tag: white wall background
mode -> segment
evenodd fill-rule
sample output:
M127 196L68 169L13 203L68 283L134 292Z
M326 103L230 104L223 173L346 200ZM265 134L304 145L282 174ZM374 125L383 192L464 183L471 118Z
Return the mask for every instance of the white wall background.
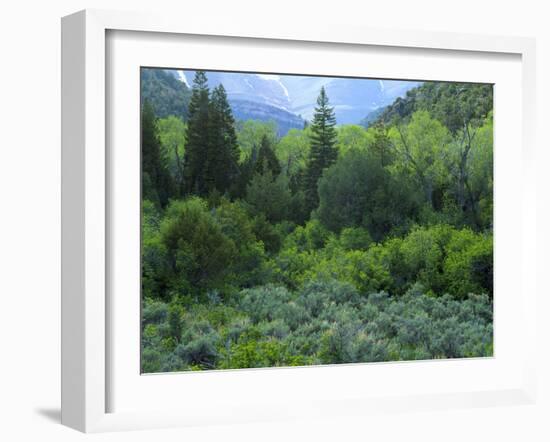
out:
M273 441L278 440L343 440L550 441L548 419L550 415L550 336L547 315L550 311L548 284L542 278L550 256L544 249L550 245L547 230L549 224L548 195L550 181L546 166L550 161L549 146L544 137L549 117L550 42L549 12L544 9L545 2L534 0L515 2L468 0L443 1L415 0L372 1L362 0L249 1L245 0L156 1L130 0L6 0L0 10L0 211L0 441L32 440L78 441L89 437L99 441L199 440ZM535 36L538 44L538 96L540 208L539 213L539 291L541 299L539 308L540 396L537 406L510 407L367 416L363 419L343 419L319 422L306 422L122 433L86 436L59 425L60 389L60 66L60 17L83 8L106 8L128 10L164 10L181 15L182 22L193 19L194 14L216 14L229 20L312 21L322 26L326 23L346 23L377 27Z

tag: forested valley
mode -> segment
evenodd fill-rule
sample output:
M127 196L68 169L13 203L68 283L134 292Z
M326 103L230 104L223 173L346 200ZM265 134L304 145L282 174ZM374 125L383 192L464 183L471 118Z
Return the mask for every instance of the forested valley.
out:
M206 72L197 71L191 88L177 92L159 88L142 95L141 124L142 174L142 373L157 372L491 356L493 352L493 97L492 85L425 82L380 112L368 125L338 125L325 88L320 89L314 116L302 129L291 129L281 137L274 122L235 120L223 84L210 89ZM177 103L178 112L170 110L171 103Z

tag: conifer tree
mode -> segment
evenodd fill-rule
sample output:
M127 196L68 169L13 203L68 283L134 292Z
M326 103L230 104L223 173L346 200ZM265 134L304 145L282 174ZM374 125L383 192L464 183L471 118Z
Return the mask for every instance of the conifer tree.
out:
M226 91L222 83L213 90L209 106L208 138L208 148L204 172L204 176L206 191L209 192L216 190L223 194L229 191L232 184L234 184L239 174L239 149L235 127L235 121L227 97Z
M258 155L254 169L254 173L263 174L269 171L272 175L275 179L281 172L281 167L279 162L268 138L265 134L264 134L261 140Z
M207 78L204 71L197 71L194 78L191 98L189 106L189 116L187 125L186 140L186 146L184 158L184 171L185 189L187 193L193 193L204 196L207 192L206 185L204 181L204 173L209 145L209 90L207 82Z
M174 183L167 166L166 160L162 155L161 145L159 137L156 118L153 107L149 101L145 100L142 107L141 116L142 181L142 190L143 198L151 201L158 206L163 207L167 204L175 189Z
M309 212L317 207L319 203L319 199L317 187L318 182L324 171L335 162L337 157L336 140L337 135L335 130L336 120L333 108L329 106L329 99L323 86L318 97L313 120L311 126L311 147L304 179L306 207Z
M239 176L234 186L232 186L232 193L234 197L243 198L246 194L246 188L250 182L254 174L255 166L257 162L258 154L258 146L253 145L250 153L244 160L240 165L240 171Z
M374 134L374 138L371 149L382 167L385 167L392 163L394 160L392 148L392 144L387 131L383 124L377 124L373 126Z

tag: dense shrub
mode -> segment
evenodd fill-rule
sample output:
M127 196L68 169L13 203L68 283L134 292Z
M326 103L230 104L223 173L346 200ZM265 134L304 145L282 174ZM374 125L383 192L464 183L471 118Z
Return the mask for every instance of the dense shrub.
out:
M351 284L362 294L385 290L396 295L402 294L417 282L421 283L430 294L437 295L448 293L457 298L464 298L470 293L485 293L492 297L492 235L473 232L470 228L457 229L448 225L436 225L429 227L416 227L404 238L391 238L382 243L371 243L367 246L369 238L361 229L344 229L337 238L326 234L326 244L324 248L314 248L306 233L311 229L299 227L288 237L284 248L272 263L274 267L274 274L278 281L293 289L301 287L310 280L327 281L333 279Z
M426 295L423 286L415 283L404 295L396 298L385 292L375 292L366 296L359 293L353 285L332 280L327 282L312 281L296 292L290 292L283 287L270 285L243 290L233 307L197 305L177 316L181 320L182 334L178 344L170 341L172 332L171 316L151 314L171 308L160 309L157 301L146 306L148 320L161 320L146 326L142 337L144 367L147 371L194 369L262 367L301 365L488 356L492 355L492 303L488 295L469 295L464 299L456 299L448 295L437 297Z
M320 201L317 216L327 228L335 232L339 232L346 227L362 227L367 229L371 237L379 241L392 231L404 231L415 217L419 209L418 190L410 185L408 177L392 171L391 165L387 165L382 161L378 152L361 149L350 149L346 154L341 156L337 162L325 172L319 182L318 189Z
M317 250L323 248L331 236L331 233L317 220L311 220L303 226L297 226L293 231L293 232L286 236L285 243L285 248L290 248L294 247L300 252L308 250Z
M237 202L231 203L227 200L223 200L220 205L213 210L213 215L221 229L222 233L232 240L237 249L237 253L231 265L229 274L226 280L229 284L240 287L257 285L263 283L265 279L265 270L263 266L265 258L265 247L263 242L258 240L256 236L254 220L250 218L242 204Z
M242 292L242 298L240 302L240 307L251 319L255 323L265 320L270 321L275 319L282 306L287 304L291 300L291 295L285 287L269 286L264 286L246 290Z
M271 223L276 223L289 218L292 201L292 196L289 187L288 177L284 173L274 177L269 171L263 174L255 174L247 187L245 200L253 214L264 214L267 220Z
M419 281L427 288L434 293L449 293L458 298L464 298L470 293L485 293L492 296L493 262L493 245L492 235L478 234L467 228L458 230L446 225L438 225L431 227L420 227L413 230L401 243L399 251L402 260L393 264L394 273L401 274L406 281Z
M192 198L187 200L174 202L168 207L166 216L160 227L161 240L167 251L168 257L172 272L171 285L173 289L184 293L190 291L197 291L201 292L208 289L222 287L226 276L231 265L236 259L238 251L234 241L223 233L221 226L209 212L206 205L201 199Z
M153 301L145 299L145 301L142 310L142 323L145 325L153 323L158 323L162 322L167 319L168 313L168 305L162 302L158 301Z
M150 200L143 200L141 209L142 213L142 246L141 275L142 293L144 297L153 297L166 300L170 297L167 291L167 287L171 274L171 270L168 261L167 249L162 241L159 230L160 220L160 215L155 205Z
M345 250L365 250L369 248L373 241L369 233L366 229L354 227L349 227L343 229L340 234L339 241L339 245Z

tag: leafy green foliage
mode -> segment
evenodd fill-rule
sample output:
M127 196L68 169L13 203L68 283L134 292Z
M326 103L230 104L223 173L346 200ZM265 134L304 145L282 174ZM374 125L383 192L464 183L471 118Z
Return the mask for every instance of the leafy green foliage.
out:
M170 173L174 178L176 189L176 194L181 197L184 193L184 186L183 161L185 154L185 144L186 124L179 118L171 115L157 121L158 134L161 145L162 157L166 159L167 166Z
M368 231L365 229L354 227L343 228L341 232L339 240L341 247L345 250L367 250L372 243L372 239Z
M289 218L292 201L292 197L288 183L288 178L282 174L274 178L269 170L264 175L256 174L250 183L247 187L245 200L254 215L263 214L268 222L272 223L276 223Z
M311 134L311 128L310 126L302 130L292 129L283 137L278 141L276 152L277 157L284 171L290 176L295 176L305 169L309 155Z
M340 155L344 154L351 149L358 150L366 150L374 143L374 131L368 131L363 127L356 125L346 125L339 128L337 132L337 147Z
M233 241L237 249L237 257L230 268L231 272L231 277L226 278L230 284L234 286L241 287L260 284L264 281L266 271L264 267L265 255L265 246L261 239L257 237L255 220L251 218L243 203L239 202L231 202L224 200L213 210L213 215L223 234L232 241Z
M401 160L394 165L397 169L412 180L415 187L422 190L426 204L433 209L438 209L440 205L437 200L437 191L447 184L449 177L444 165L445 154L448 150L447 146L450 141L450 136L446 128L436 120L432 118L427 111L418 111L412 115L410 123L405 126L396 126L391 128L389 135L396 152Z
M370 242L370 237L365 230L356 228L343 230L338 237L325 231L322 235L312 229L310 221L307 229L298 228L287 237L284 248L275 259L273 263L274 274L279 282L293 288L299 287L312 279L345 281L353 285L362 293L386 290L398 296L418 282L422 283L428 293L436 295L448 292L459 300L471 293L485 293L492 297L492 235L478 234L467 228L459 230L447 225L437 225L430 227L416 227L404 238L392 238L378 244Z
M168 207L165 218L160 227L160 234L162 243L165 247L172 274L170 287L177 292L183 294L190 292L218 288L222 287L230 265L234 262L237 254L237 247L234 241L224 234L219 224L208 211L205 203L196 197L187 200L174 202Z
M456 134L463 129L465 122L470 123L474 122L481 123L493 109L493 90L492 85L476 84L433 82L425 82L420 86L408 91L405 98L399 98L384 110L376 121L391 125L395 120L406 121L417 111L421 110L429 112L436 119L442 123L451 133Z
M246 120L244 121L239 121L237 125L238 141L241 151L241 160L251 155L253 150L259 146L264 135L272 146L277 143L277 125L273 122L265 122L254 120Z
M320 201L317 215L323 224L333 231L338 232L343 228L361 226L368 230L372 238L380 240L392 230L404 231L418 210L417 194L414 189L408 186L408 178L398 179L376 158L374 150L350 149L346 154L342 155L336 163L326 171L319 183L318 190Z

